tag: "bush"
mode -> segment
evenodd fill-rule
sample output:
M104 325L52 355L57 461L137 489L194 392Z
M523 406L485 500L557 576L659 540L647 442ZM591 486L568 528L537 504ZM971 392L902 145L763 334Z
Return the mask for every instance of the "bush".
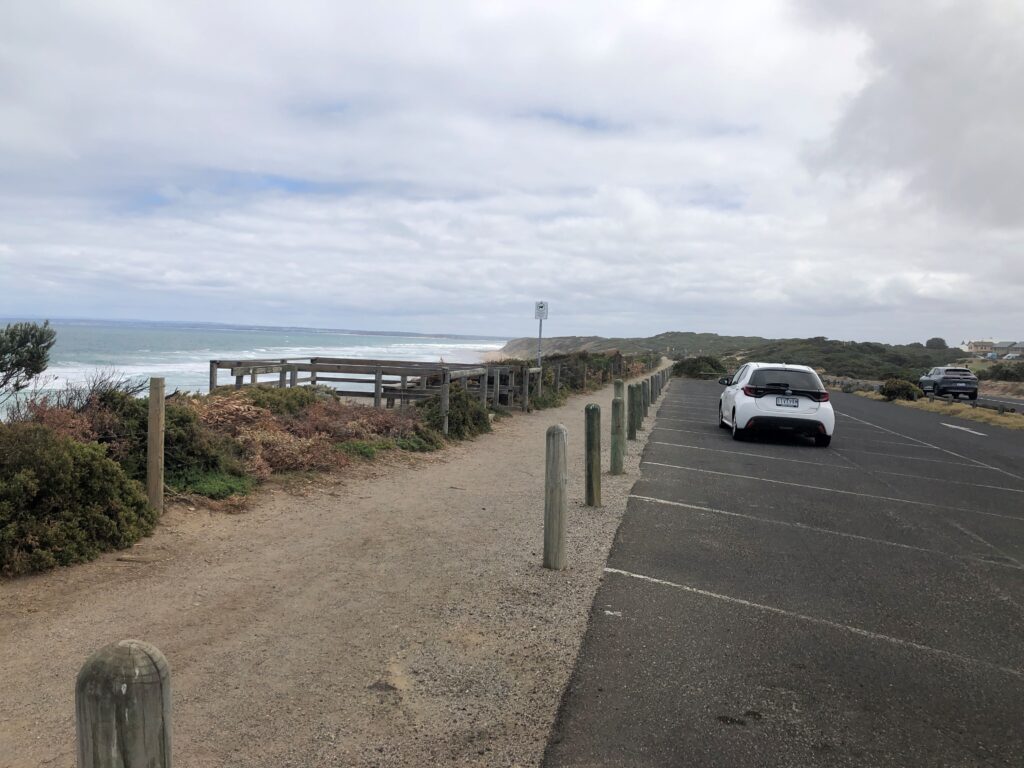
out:
M449 437L461 440L491 431L490 421L486 410L475 396L471 396L460 384L453 384L450 389L448 420L449 426ZM436 395L418 403L425 425L439 433L443 433L443 420L441 415L440 396Z
M676 362L673 366L673 375L677 376L698 377L705 373L724 374L726 371L724 364L717 358L710 356L699 356L692 358L687 358Z
M879 387L879 393L888 400L916 400L923 395L923 391L911 382L901 379L888 379Z
M221 500L237 495L244 495L249 493L254 489L256 482L252 478L220 471L199 471L193 470L166 477L167 486L175 491L194 494L216 500Z
M37 424L0 425L0 574L14 576L92 559L107 550L125 548L153 529L156 513L149 507L138 483L129 479L118 464L106 457L103 447L95 444L81 444Z
M1024 362L1012 363L1000 362L992 365L991 367L977 371L978 379L997 381L1017 382L1024 381Z
M302 387L284 388L260 385L246 388L240 391L241 397L259 408L263 408L278 416L297 416L318 401L321 397L319 389L311 387Z

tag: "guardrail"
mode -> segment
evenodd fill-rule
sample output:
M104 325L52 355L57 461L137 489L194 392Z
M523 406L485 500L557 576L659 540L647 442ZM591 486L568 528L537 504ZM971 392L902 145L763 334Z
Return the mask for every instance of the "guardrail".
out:
M228 370L235 389L258 385L283 387L330 385L339 396L350 398L372 398L375 408L407 407L411 402L439 394L444 433L448 435L448 415L451 384L456 382L477 396L484 405L511 407L518 401L523 411L528 410L531 390L540 395L543 385L541 367L445 363L349 358L313 357L295 358L234 360L210 360L210 391L218 388L220 371Z

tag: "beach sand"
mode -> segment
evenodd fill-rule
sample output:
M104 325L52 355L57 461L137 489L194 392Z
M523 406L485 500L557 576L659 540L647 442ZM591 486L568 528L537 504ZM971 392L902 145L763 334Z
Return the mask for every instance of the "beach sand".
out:
M611 387L573 398L564 407L496 421L495 432L432 455L397 458L391 466L367 465L360 473L314 481L298 496L294 484L264 490L248 511L236 515L172 505L155 535L126 550L84 565L0 584L0 767L74 766L74 678L85 657L104 644L128 637L150 641L164 652L172 668L174 764L194 768L238 766L417 766L440 762L454 765L537 766L581 640L605 559L638 469L638 456L647 434L629 445L625 476L603 476L603 508L583 507L583 406L594 401L602 405L603 466L607 468ZM559 421L570 429L569 570L555 573L541 568L545 429Z

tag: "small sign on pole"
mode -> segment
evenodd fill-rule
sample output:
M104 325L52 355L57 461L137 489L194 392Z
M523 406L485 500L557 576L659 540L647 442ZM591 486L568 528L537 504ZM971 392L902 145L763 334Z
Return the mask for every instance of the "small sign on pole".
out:
M537 364L539 368L542 364L542 336L543 320L548 318L548 302L544 301L539 301L535 303L535 317L539 322L537 357Z

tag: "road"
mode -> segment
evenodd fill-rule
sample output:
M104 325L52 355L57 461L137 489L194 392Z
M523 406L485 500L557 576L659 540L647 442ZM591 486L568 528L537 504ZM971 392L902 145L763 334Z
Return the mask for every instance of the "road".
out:
M716 425L717 384L674 379L658 410L642 466L594 603L590 625L546 753L546 766L959 766L1021 766L1024 755L1024 434L841 394L833 398L839 424L830 449L797 439L763 438L738 443ZM982 435L943 426L943 422L972 427Z

